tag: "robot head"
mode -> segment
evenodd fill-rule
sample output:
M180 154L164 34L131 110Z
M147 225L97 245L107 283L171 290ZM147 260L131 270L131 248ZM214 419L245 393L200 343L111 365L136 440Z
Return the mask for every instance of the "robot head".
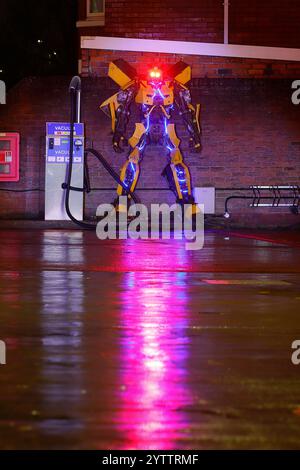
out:
M163 75L162 70L156 66L149 70L148 77L148 81L153 84L155 85L159 85L163 80Z

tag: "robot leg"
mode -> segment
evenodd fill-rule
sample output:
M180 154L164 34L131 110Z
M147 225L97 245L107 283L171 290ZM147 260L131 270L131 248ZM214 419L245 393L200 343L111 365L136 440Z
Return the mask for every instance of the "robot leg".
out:
M177 202L181 204L194 204L194 199L192 193L191 180L189 168L185 164L183 161L183 158L179 148L176 148L171 151L171 163L165 168L164 173L169 183L171 190L176 194L177 198Z
M180 141L176 134L174 124L168 124L168 136L172 147L170 147L171 157L171 163L164 169L163 175L167 178L170 188L177 197L177 203L182 205L187 204L191 205L191 215L195 214L198 211L192 192L191 178L189 169L183 160L183 157L179 148Z
M141 123L136 124L136 128L135 132L129 141L132 148L131 152L121 171L120 179L131 192L134 192L137 184L140 173L140 168L139 163L142 150L144 146L144 137L146 129ZM126 210L126 208L117 203L120 196L125 195L124 189L119 184L117 191L118 197L115 202L118 211ZM129 195L128 199L131 199Z
M130 154L121 171L120 179L131 192L134 192L139 177L140 171L139 163L140 155L140 150L136 147ZM115 205L119 213L126 210L125 205L124 207L118 203L119 197L125 195L124 189L119 185L117 189L117 193L118 197L115 201ZM129 195L127 199L132 199Z
M182 155L179 147L180 145L180 140L176 133L174 124L168 124L167 129L167 134L169 142L169 146L171 158L171 162L164 170L163 174L167 179L169 183L170 189L174 192L177 197L177 202L182 204L187 203L193 203L194 201L192 194L191 180L189 168L184 164Z

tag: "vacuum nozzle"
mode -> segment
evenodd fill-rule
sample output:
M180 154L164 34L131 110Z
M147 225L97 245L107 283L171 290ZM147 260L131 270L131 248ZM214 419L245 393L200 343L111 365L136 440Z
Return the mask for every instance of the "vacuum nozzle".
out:
M77 91L81 91L81 78L78 76L74 76L71 81L69 87L69 92Z

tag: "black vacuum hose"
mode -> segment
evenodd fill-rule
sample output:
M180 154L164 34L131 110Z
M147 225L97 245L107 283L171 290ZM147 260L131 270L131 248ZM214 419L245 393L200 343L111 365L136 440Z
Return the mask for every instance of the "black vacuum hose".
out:
M73 190L82 192L86 192L86 188L72 188L71 184L73 167L74 137L75 113L78 111L75 106L76 93L81 90L81 81L80 77L73 77L69 88L71 99L70 128L69 162L66 178L66 182L61 187L66 190L65 205L66 212L71 221L84 229L92 230L96 230L96 224L92 224L77 220L73 215L70 209L70 192ZM88 154L94 155L112 177L124 190L127 196L130 196L137 204L139 200L135 194L129 190L121 180L119 176L102 155L97 151L91 148L85 150L85 158L87 159Z
M69 161L66 181L62 188L66 190L65 202L65 206L66 212L70 220L82 228L91 230L95 230L95 224L90 224L80 221L75 218L71 212L70 207L70 196L73 165L74 140L75 108L74 103L77 92L81 82L76 79L80 77L74 77L71 82L69 90L71 98L70 100L71 104L70 123L70 130L69 153Z
M89 148L85 150L86 157L86 159L89 153L95 156L98 160L112 177L124 190L127 196L129 195L134 201L135 203L139 203L140 201L138 197L133 192L132 193L120 178L119 176L103 156L103 155L96 150L92 148Z

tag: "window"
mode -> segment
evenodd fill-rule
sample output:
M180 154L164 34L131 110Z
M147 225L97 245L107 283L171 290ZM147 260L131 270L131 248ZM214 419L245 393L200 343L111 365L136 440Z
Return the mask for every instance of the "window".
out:
M87 0L87 18L94 19L100 16L103 16L104 14L104 0Z
M77 27L80 28L92 27L103 26L105 25L105 0L81 0L82 10L79 21L77 21Z

